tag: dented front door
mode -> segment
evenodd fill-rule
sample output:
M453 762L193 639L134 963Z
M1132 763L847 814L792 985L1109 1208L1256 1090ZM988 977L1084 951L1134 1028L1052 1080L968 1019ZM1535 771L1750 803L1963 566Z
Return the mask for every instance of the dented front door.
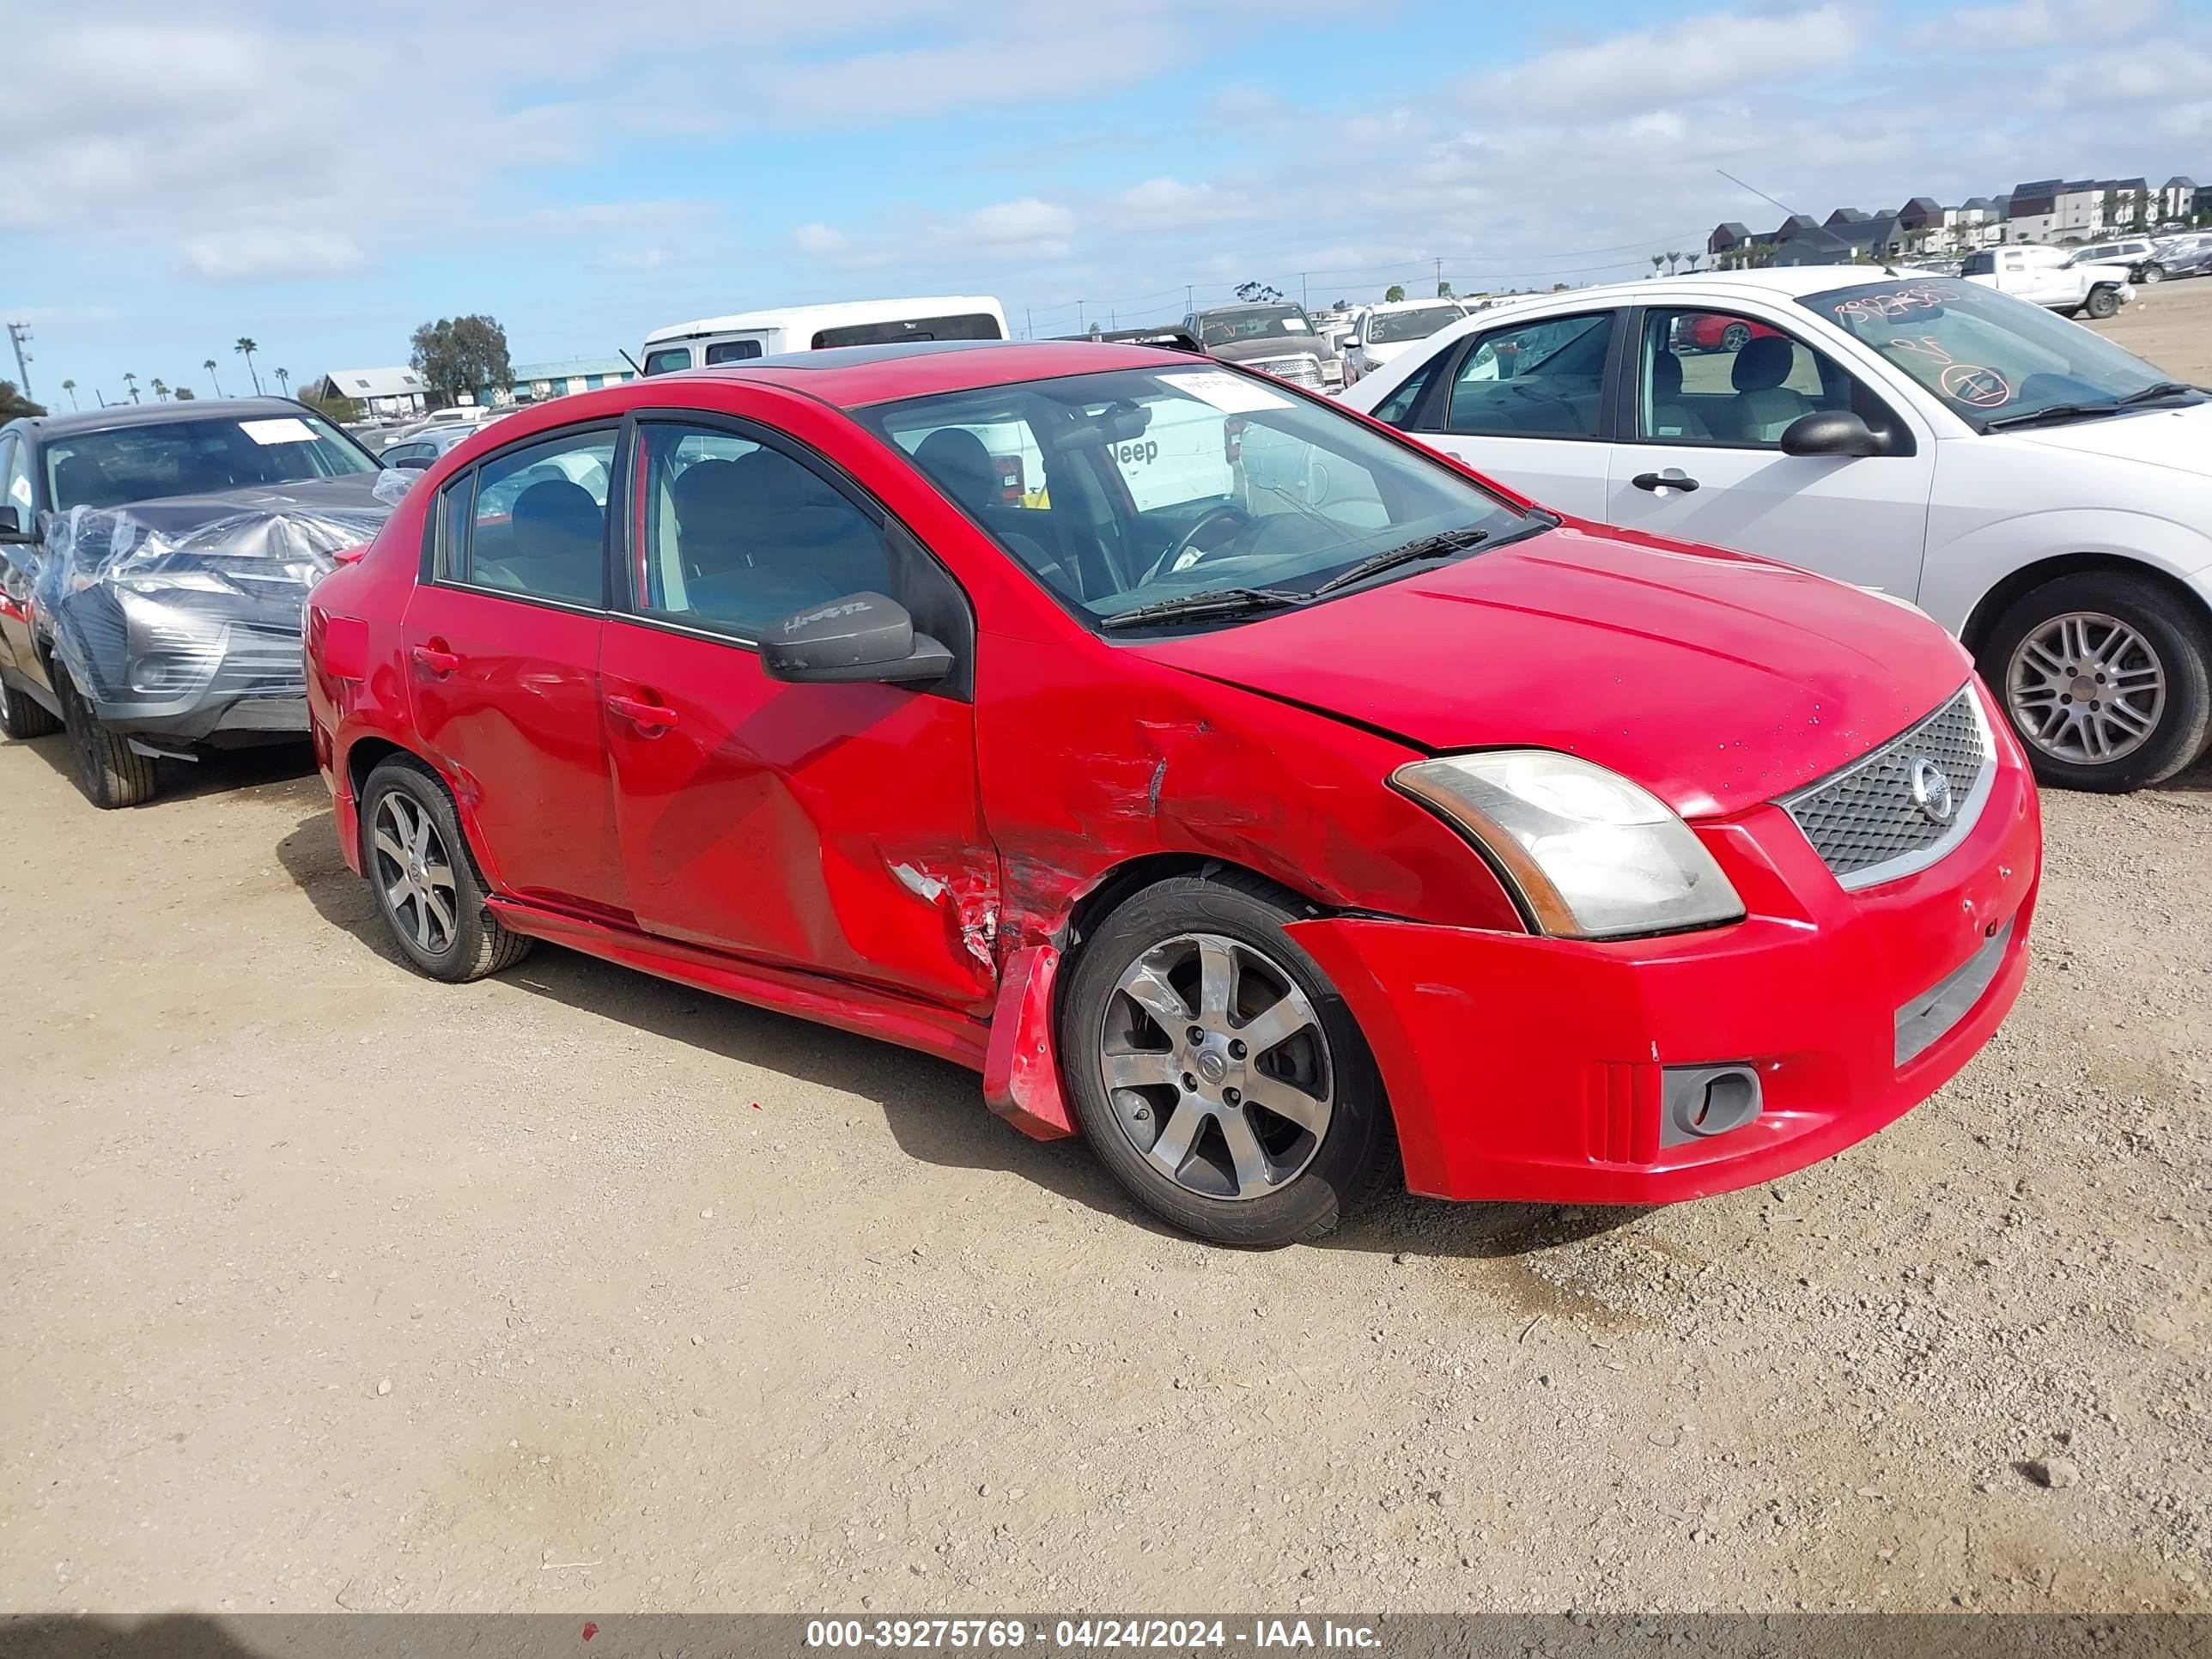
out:
M792 684L769 679L750 646L617 617L608 623L600 660L620 836L635 916L647 931L738 955L890 988L979 1012L991 1001L997 861L982 830L976 792L972 705L944 695L883 684Z

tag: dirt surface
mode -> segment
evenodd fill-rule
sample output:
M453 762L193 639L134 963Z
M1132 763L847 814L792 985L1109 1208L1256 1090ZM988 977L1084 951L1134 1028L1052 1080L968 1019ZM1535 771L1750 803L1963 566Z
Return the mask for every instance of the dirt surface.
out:
M2199 384L2212 384L2212 278L2198 277L2137 287L2137 298L2110 320L2088 325L2179 378Z
M1233 1255L1164 1235L1072 1144L1028 1143L983 1109L975 1079L951 1067L544 947L506 977L455 990L400 967L337 850L320 781L289 753L208 765L148 809L100 815L79 800L51 740L0 747L11 1034L0 1088L0 1607L8 1609L781 1609L1176 1611L1249 1608L2202 1608L2212 1602L2212 770L2134 798L2048 797L2049 861L2032 977L2013 1018L1964 1076L1885 1134L1776 1187L1651 1212L1458 1207L1398 1199L1318 1248ZM2110 329L2179 374L2212 375L2212 281L2156 289Z
M0 1126L0 1606L13 1609L939 1609L2125 1607L2205 1606L2212 1543L2212 1133L2208 1133L2211 775L2130 799L2054 797L2036 966L2019 1011L1965 1076L1887 1133L1776 1188L1645 1213L1389 1203L1322 1247L1234 1255L1164 1235L1124 1200L1079 1144L1033 1145L990 1116L965 1073L545 947L506 977L454 990L401 968L337 853L319 781L289 756L211 767L148 809L100 815L78 799L52 739L0 747L0 843L9 853L11 1038Z

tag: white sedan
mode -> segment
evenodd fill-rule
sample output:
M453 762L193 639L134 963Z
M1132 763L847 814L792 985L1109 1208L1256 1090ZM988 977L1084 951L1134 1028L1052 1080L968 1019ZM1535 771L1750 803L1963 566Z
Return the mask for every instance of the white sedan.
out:
M1554 509L1590 520L1762 554L1916 603L1966 641L2045 781L2099 790L2130 790L2172 775L2203 753L2212 732L2212 396L2040 307L1964 281L1851 266L1698 274L1545 296L1479 313L1357 383L1344 399Z

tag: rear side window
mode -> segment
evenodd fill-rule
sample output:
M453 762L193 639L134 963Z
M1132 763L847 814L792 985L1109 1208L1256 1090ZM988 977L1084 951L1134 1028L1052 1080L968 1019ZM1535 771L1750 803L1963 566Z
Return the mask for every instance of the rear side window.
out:
M1453 355L1450 349L1437 353L1409 375L1394 392L1371 411L1377 420L1404 429L1437 375L1442 364Z
M617 434L611 428L568 434L499 455L476 470L474 501L456 569L448 539L448 571L468 584L535 598L597 607L604 605L606 508L611 484Z
M813 335L811 343L815 349L847 346L878 344L915 340L994 340L1006 337L996 319L986 313L886 321L821 330Z
M648 377L689 368L692 363L690 349L687 347L673 347L656 349L647 353L642 368L643 374Z
M744 339L716 342L708 345L705 353L705 365L714 366L757 358L763 355L762 343L757 339Z
M1613 314L1604 313L1551 319L1492 331L1480 336L1455 372L1449 394L1444 429L1455 434L1585 438L1597 437L1605 369L1613 324Z

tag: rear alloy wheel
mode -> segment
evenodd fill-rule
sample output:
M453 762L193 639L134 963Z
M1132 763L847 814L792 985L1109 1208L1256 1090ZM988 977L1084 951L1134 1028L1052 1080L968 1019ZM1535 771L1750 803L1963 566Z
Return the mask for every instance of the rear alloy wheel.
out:
M1266 1247L1322 1236L1387 1173L1391 1143L1387 1109L1370 1057L1349 1011L1282 926L1297 915L1261 881L1238 877L1176 878L1144 891L1114 913L1085 945L1071 980L1062 1024L1066 1072L1085 1132L1103 1162L1146 1206L1181 1229L1219 1243Z
M1742 322L1733 322L1725 326L1720 337L1720 345L1723 350L1740 351L1748 343L1752 337L1750 327Z
M2162 264L2154 260L2143 265L2137 276L2136 280L2142 284L2148 285L2159 283L2165 279L2166 273Z
M155 759L134 750L125 738L103 724L66 674L57 670L55 683L74 755L76 781L91 804L105 811L137 806L152 799L158 787Z
M14 740L27 740L48 735L59 729L61 724L49 709L21 688L11 687L0 679L0 733Z
M2186 768L2203 751L2212 724L2212 668L2205 642L2174 599L2154 582L2119 574L2087 573L2048 583L2013 605L1992 631L1979 663L1985 680L1996 690L2039 778L2053 785L2108 792L2130 790L2161 781Z
M2106 319L2116 314L2121 305L2116 290L2109 286L2101 286L2093 289L2086 301L2084 308L2089 317L2098 319Z
M526 955L532 941L505 928L485 908L486 890L470 855L449 797L437 779L417 763L392 759L373 769L362 793L366 872L395 941L411 963L430 977L461 983L501 970Z

